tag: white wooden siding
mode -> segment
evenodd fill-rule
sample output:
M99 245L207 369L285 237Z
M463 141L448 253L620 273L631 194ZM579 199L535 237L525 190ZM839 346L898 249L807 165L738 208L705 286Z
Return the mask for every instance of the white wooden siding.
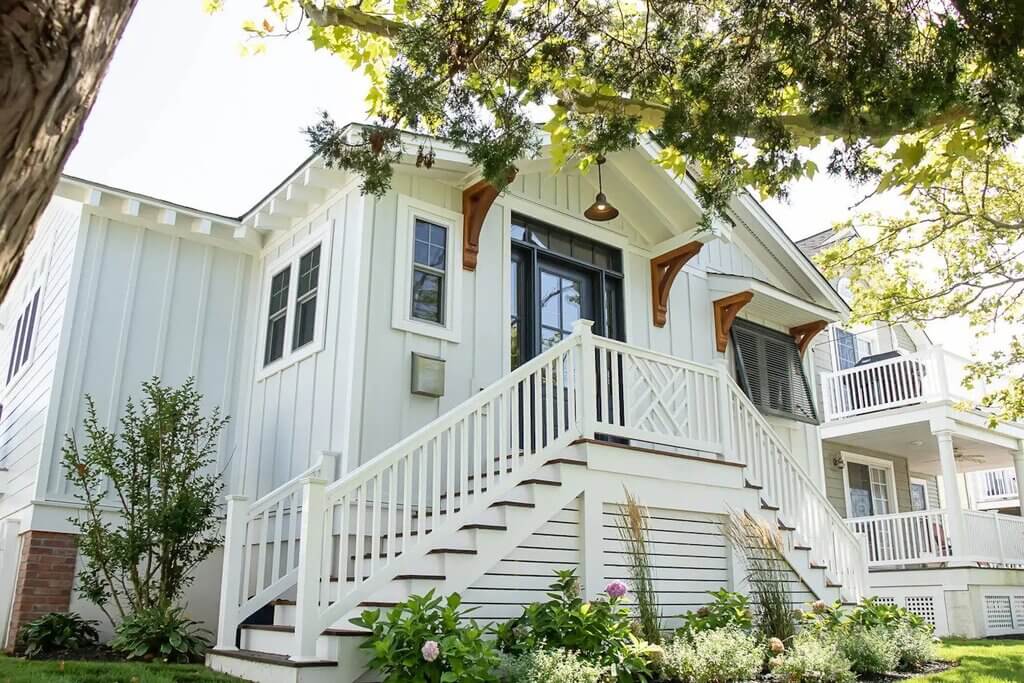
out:
M157 375L164 383L176 385L193 375L207 411L215 406L232 416L238 391L234 378L240 353L237 330L248 284L248 255L228 251L188 238L126 224L86 211L83 221L83 265L70 328L66 365L62 368L58 411L48 427L49 476L45 483L48 497L59 500L73 496L59 461L64 435L74 430L80 433L85 411L84 394L94 398L100 422L114 429L130 396L137 401L141 395L141 382ZM222 437L216 468L225 474L230 489L237 463L238 422L231 422Z
M356 191L339 194L296 229L272 241L250 274L253 285L247 293L248 321L243 348L247 361L242 372L243 397L238 419L246 428L240 447L246 459L244 483L238 491L260 496L308 468L321 450L340 451L346 458L349 414L353 408L349 392L353 380L356 334L360 327L357 311L366 305L361 283L364 198ZM259 357L260 340L266 333L266 312L263 308L263 289L268 286L264 267L298 244L314 246L321 231L330 235L330 249L321 254L320 268L328 270L326 291L317 292L317 324L325 324L323 348L260 379L263 358ZM389 380L398 381L389 371Z
M4 328L0 338L0 367L4 368L0 381L5 383L17 318L38 286L43 286L33 338L31 362L2 392L3 415L0 424L0 467L8 468L8 487L0 502L0 518L4 518L29 503L34 497L38 467L52 391L54 376L77 241L80 214L79 205L63 200L54 200L46 209L38 224L36 233L27 249L25 259L4 302L2 314Z

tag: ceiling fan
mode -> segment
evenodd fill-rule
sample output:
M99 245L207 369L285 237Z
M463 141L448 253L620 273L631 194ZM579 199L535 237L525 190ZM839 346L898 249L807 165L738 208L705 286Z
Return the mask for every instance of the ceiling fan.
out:
M957 462L967 462L973 464L984 464L986 461L986 456L981 453L965 453L961 447L954 447L954 457ZM939 462L939 457L937 456L926 461L930 463L935 462Z

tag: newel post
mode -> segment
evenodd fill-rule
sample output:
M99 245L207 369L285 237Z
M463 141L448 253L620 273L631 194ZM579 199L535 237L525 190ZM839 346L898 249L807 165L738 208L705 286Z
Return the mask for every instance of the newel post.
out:
M303 489L296 603L296 615L292 661L308 661L317 659L316 644L321 631L319 620L321 591L320 586L323 557L325 491L327 482L323 479L310 477L303 480Z
M248 592L248 586L240 586L244 573L243 561L245 556L247 522L250 505L249 497L230 495L226 497L227 505L219 616L216 648L222 650L236 650L236 636L238 625L239 603L243 589Z
M323 479L329 483L334 482L340 476L337 470L337 463L342 459L340 453L332 451L320 451L319 455L320 459L320 465L319 478Z
M601 378L597 378L595 359L595 347L592 329L593 321L580 319L575 322L573 328L573 334L578 336L580 340L580 358L579 373L577 377L577 399L576 403L579 414L579 426L582 438L593 438L596 431L596 423L597 383Z
M727 358L716 358L714 363L718 371L717 386L719 423L718 428L723 458L728 459L732 456L738 460L733 441L733 422L731 394L731 377Z

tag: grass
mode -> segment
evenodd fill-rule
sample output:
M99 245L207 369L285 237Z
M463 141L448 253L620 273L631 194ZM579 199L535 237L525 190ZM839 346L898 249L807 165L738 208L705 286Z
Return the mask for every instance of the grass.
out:
M58 661L32 661L0 656L0 683L224 683L233 682L238 683L240 679L216 673L200 665L187 665L146 663L90 662L69 661L62 663Z
M938 655L943 659L959 661L961 665L945 672L911 679L913 683L1018 683L1024 680L1024 640L945 640Z

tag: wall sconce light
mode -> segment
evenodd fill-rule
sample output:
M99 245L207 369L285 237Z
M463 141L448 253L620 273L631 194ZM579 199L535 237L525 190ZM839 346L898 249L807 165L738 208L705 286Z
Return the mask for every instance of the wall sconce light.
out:
M412 352L411 390L413 394L436 398L443 397L445 388L445 359Z
M832 462L833 466L838 469L843 469L845 466L845 461L842 457L837 455L833 457Z
M599 191L595 198L595 202L584 212L584 216L591 221L600 222L607 221L615 218L619 215L619 211L612 205L608 201L603 191L603 181L601 171L602 165L606 162L606 158L602 155L597 157L596 163L597 163L599 179Z

